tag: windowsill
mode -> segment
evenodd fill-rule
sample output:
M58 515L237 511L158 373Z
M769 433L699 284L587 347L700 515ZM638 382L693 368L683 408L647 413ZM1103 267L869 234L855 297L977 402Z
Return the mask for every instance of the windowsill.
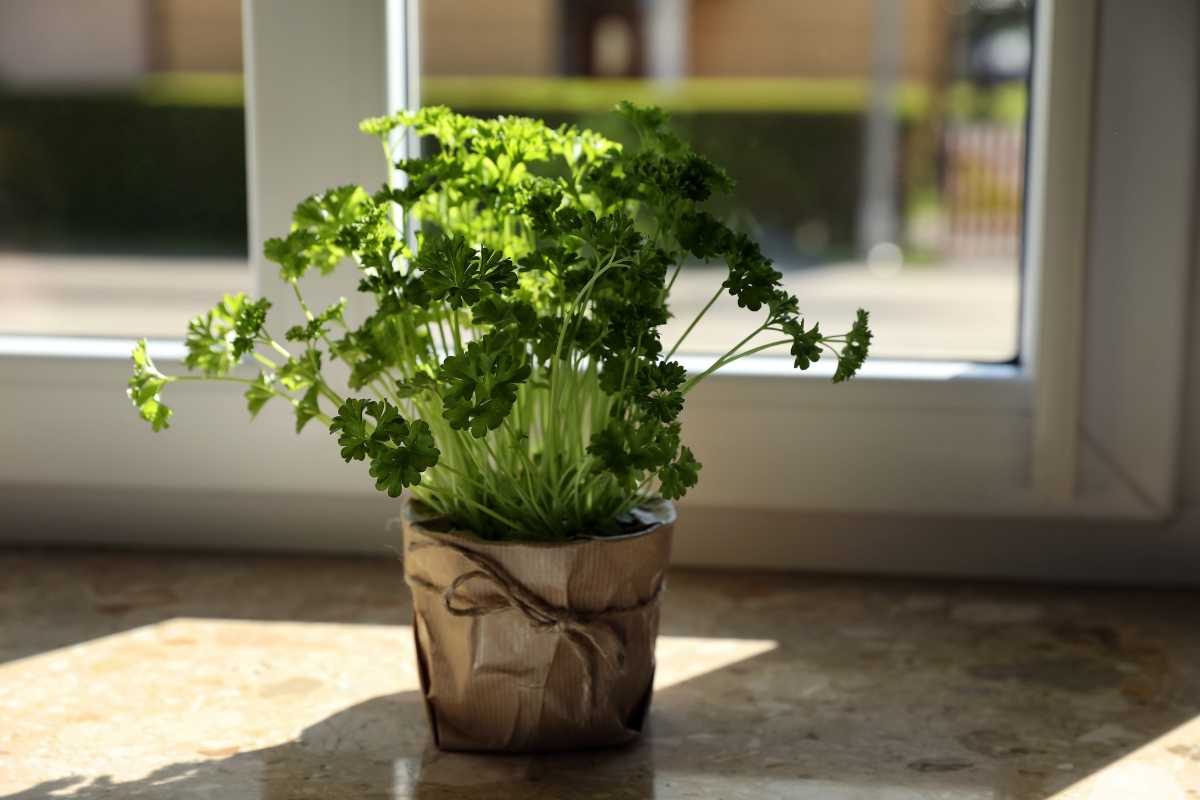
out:
M1016 586L674 570L664 595L654 696L643 738L626 749L549 757L493 757L440 753L429 740L400 565L390 558L208 556L58 550L0 555L7 586L8 623L0 627L0 697L10 712L1 792L33 797L165 794L172 797L233 796L561 796L620 794L662 798L707 797L881 798L1001 796L1071 800L1101 795L1139 800L1181 796L1200 779L1195 753L1200 706L1197 665L1183 655L1200 647L1193 593L1061 590Z
M1023 397L1028 391L1022 366L1014 364L989 364L959 361L920 361L876 358L868 361L853 382L901 381L936 384L951 381L983 381L1016 387ZM135 340L124 338L35 336L8 336L0 334L0 357L86 360L94 363L119 362L119 369L125 369ZM795 370L791 357L760 355L732 362L707 380L717 382L734 378L755 378L827 383L832 375L836 365L831 357L821 360L804 371ZM158 363L166 364L182 362L186 354L183 342L177 339L148 340L149 352ZM713 364L715 355L687 353L676 357L693 374L703 371Z
M172 255L68 254L0 251L0 335L19 333L40 337L59 336L71 337L172 336L181 334L190 318L210 308L224 294L249 288L250 271L246 258Z

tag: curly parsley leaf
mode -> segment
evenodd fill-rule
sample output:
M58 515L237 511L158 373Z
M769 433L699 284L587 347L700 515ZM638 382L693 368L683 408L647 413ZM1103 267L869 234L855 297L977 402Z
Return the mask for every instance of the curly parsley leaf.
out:
M610 419L605 427L593 434L586 451L597 459L597 471L610 473L622 486L631 491L639 484L642 473L659 474L674 458L680 446L680 427L678 422L663 423L649 416L637 420L627 419Z
M736 297L739 306L755 312L772 301L782 276L773 266L771 261L762 254L757 244L746 235L738 236L727 256L729 274L723 285L731 295Z
M318 417L321 413L319 404L320 392L318 386L312 385L308 389L295 406L295 416L296 420L295 429L296 433L300 433L311 419Z
M185 342L187 350L185 365L190 369L200 369L209 377L224 376L241 361L242 357L253 350L256 340L265 338L264 327L271 303L264 298L251 302L242 292L225 296L214 308L189 322Z
M803 320L787 319L782 323L781 328L785 334L792 338L790 352L794 359L794 366L799 369L804 370L821 358L821 344L823 337L819 330L819 323L806 331Z
M231 355L235 362L247 353L253 350L256 340L264 336L264 328L268 311L272 304L265 298L252 302L243 302L238 310L234 320L234 337Z
M838 356L838 363L833 379L834 383L848 380L855 375L865 361L873 335L869 329L869 315L867 311L859 309L851 329L846 335L845 342Z
M297 357L292 357L279 368L278 376L281 383L290 391L299 391L313 386L321 380L322 355L320 351L314 348L310 348Z
M637 395L648 414L662 423L668 423L676 419L683 409L684 397L680 389L686 380L687 375L684 367L676 361L658 362L638 373Z
M344 314L347 302L345 298L341 298L339 302L329 307L302 326L298 325L290 328L285 332L285 338L290 341L312 342L329 333L328 324L334 321L344 321Z
M256 416L270 399L276 396L274 388L275 375L261 370L256 380L248 386L244 394L249 412L252 418Z
M315 266L323 275L331 272L356 246L362 244L365 229L376 229L382 221L370 195L360 186L347 185L310 196L297 205L293 213L292 231L284 238L273 238L265 241L263 253L268 260L279 265L281 279L293 283Z
M163 403L161 397L161 390L171 379L159 371L148 353L146 339L139 339L131 355L134 366L133 374L128 382L127 395L143 420L151 424L153 431L158 432L168 427L173 410Z
M369 459L369 474L376 479L376 488L394 497L399 495L405 487L419 485L422 473L437 464L440 454L428 425L422 420L407 422L390 402L349 398L340 407L330 426L331 433L337 434L342 456L346 461Z
M686 446L681 448L677 459L663 468L659 474L660 482L660 491L663 497L670 500L680 499L688 490L696 485L701 465L695 458L691 450Z
M330 426L330 432L339 434L338 443L341 447L341 455L345 461L362 460L369 454L372 442L372 430L363 416L374 401L355 398L347 398L334 417Z
M444 408L443 415L453 428L460 430L469 429L473 437L480 438L501 425L515 403L518 386L530 377L531 369L519 341L506 334L494 332L469 343L462 354L449 356L442 362L437 379L443 384L442 399Z
M392 497L398 497L405 487L419 485L424 471L436 465L440 456L429 426L424 421L418 420L409 424L407 433L402 440L394 440L397 447L385 449L372 458L369 474L376 479L376 488Z
M418 253L415 264L422 272L422 283L431 300L445 300L453 310L475 304L487 293L500 293L515 288L517 281L516 266L499 251L484 247L477 251L461 236L456 235L451 237L435 236L428 238Z
M236 330L237 322L247 301L243 292L225 296L215 307L203 315L193 318L188 324L185 344L187 351L184 364L190 369L198 369L211 377L225 376L237 363L242 354L234 341L239 337Z

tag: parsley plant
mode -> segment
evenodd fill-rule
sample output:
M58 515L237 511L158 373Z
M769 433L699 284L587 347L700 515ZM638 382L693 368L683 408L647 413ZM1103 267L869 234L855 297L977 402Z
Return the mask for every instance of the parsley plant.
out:
M364 121L360 128L381 140L390 168L404 175L372 194L359 186L342 186L308 197L296 207L289 235L266 242L264 252L292 287L307 321L278 339L266 329L270 303L234 294L188 325L186 368L200 374L172 376L159 371L139 341L128 393L139 413L156 431L167 427L172 411L161 399L165 385L182 380L220 380L242 383L251 415L276 399L292 405L298 431L315 419L336 436L344 460L366 462L378 489L396 497L403 489L455 523L488 538L555 540L619 530L618 521L652 496L679 499L696 483L700 465L682 441L679 417L688 393L707 376L738 359L772 348L787 347L800 370L828 353L837 360L834 382L852 378L866 357L871 337L866 312L860 310L848 332L829 337L800 317L797 298L781 288L781 276L751 237L733 231L701 207L713 192L732 189L728 175L674 136L661 110L622 104L617 111L636 131L641 145L631 152L593 132L519 117L473 118L437 106ZM724 291L758 319L757 325L702 373L690 374L672 357ZM672 285L686 261L725 262L729 275L677 342L660 341ZM345 302L319 311L306 305L298 281L312 270L327 274L349 259L360 273L359 291L373 295L375 312L357 324L346 319ZM429 156L393 162L388 143L408 128L437 143ZM326 367L336 360L349 367L348 387L334 389ZM236 368L245 361L258 364L257 377Z

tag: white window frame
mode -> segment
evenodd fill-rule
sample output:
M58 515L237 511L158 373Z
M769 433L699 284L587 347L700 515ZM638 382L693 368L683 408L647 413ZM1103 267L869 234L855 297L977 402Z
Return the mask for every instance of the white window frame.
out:
M1088 574L1120 577L1131 570L1125 554L1145 552L1147 524L1159 531L1176 510L1177 446L1181 425L1197 101L1190 85L1154 83L1182 59L1194 68L1197 12L1186 0L1170 0L1175 35L1154 22L1155 52L1128 46L1146 23L1126 4L1081 0L1041 0L1038 5L1025 249L1024 313L1019 366L875 360L852 383L833 387L819 368L798 376L773 359L747 360L705 382L689 399L683 433L705 466L700 485L683 505L676 560L684 563L1037 575L1051 546L1037 536L1016 536L997 517L1069 543L1082 520L1126 521L1130 535L1093 535L1101 565ZM227 386L175 385L169 401L178 409L170 432L154 435L136 418L120 390L128 374L128 341L8 336L0 344L0 539L380 550L395 536L383 524L397 506L374 491L363 470L343 464L327 437L314 427L295 437L283 408L269 409L249 425L240 395ZM263 238L285 231L296 199L332 184L382 182L382 163L374 142L356 132L359 118L416 103L417 0L244 0L250 253L255 286L282 310L291 306L258 249ZM347 272L305 288L319 302L353 294L353 277ZM1148 252L1158 266L1131 288L1124 260ZM179 342L152 342L152 351L168 370L178 368ZM1170 571L1171 544L1152 538L1163 569ZM1148 368L1135 367L1148 341L1156 342ZM1115 119L1134 129L1127 137L1106 134ZM1136 169L1122 150L1132 137L1139 149ZM1154 104L1143 103L1142 81L1161 92ZM1117 61L1122 49L1140 56Z

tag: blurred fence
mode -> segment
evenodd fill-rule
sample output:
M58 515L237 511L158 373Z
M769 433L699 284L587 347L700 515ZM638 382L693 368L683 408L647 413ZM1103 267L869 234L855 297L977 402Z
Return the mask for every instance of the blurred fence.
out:
M1016 257L1020 245L1024 166L1025 137L1023 127L1006 123L953 121L944 130L942 189L944 224L943 252L958 257Z

